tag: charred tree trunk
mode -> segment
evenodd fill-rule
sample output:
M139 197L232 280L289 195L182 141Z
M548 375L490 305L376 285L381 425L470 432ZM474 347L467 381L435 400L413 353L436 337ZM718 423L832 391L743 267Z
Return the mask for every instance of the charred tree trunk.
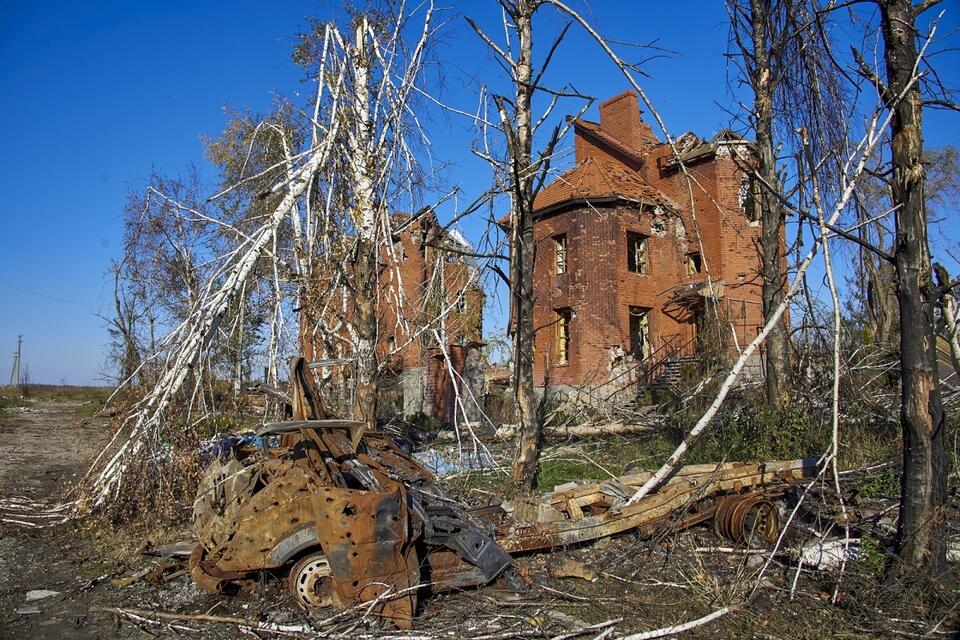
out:
M531 493L534 484L541 446L542 433L534 395L533 369L535 348L533 282L535 251L533 227L534 172L532 168L532 131L531 98L534 89L532 81L532 17L537 4L529 0L518 0L513 18L519 41L519 54L515 68L515 110L516 122L515 135L509 141L513 174L511 178L512 190L511 268L510 272L515 340L514 365L514 392L520 426L520 434L516 456L511 471L511 480L522 493Z
M358 242L357 258L354 265L355 273L354 318L357 346L355 357L355 390L354 407L355 419L366 423L369 430L375 429L376 425L378 386L377 374L378 366L376 357L377 323L374 298L376 259L374 243L362 238Z
M937 291L932 281L924 199L924 169L922 163L922 105L919 89L914 79L918 56L916 44L915 10L910 0L879 0L889 96L898 97L891 124L892 192L896 227L895 250L896 290L900 315L900 344L902 400L900 417L903 435L903 463L897 547L903 569L939 570L945 562L945 511L948 465L944 419L938 379L933 317Z
M755 97L753 111L758 162L756 170L764 185L760 202L762 231L761 240L762 266L762 296L765 322L771 318L784 297L785 281L783 270L784 257L782 244L783 210L780 200L772 190L779 188L773 137L774 82L772 65L771 0L750 0L750 14L753 45L753 59L749 69ZM786 383L789 353L789 338L784 319L774 325L765 343L766 395L768 403L778 408L784 406L787 400Z

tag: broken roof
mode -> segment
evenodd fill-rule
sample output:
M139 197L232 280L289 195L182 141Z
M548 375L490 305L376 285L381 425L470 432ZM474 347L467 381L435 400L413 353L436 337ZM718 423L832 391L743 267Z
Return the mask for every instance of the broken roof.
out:
M677 138L676 145L680 153L680 160L686 165L695 163L712 158L716 155L721 147L735 147L744 146L749 149L753 149L753 144L730 129L722 129L709 141L701 139L692 132L688 132ZM671 153L660 158L659 163L661 169L669 170L677 168L679 164L676 156Z
M628 201L658 204L675 211L676 207L666 196L646 182L640 174L618 163L596 156L589 156L572 169L564 173L540 191L535 200L534 209L538 213L548 208L570 201L609 198L620 198Z

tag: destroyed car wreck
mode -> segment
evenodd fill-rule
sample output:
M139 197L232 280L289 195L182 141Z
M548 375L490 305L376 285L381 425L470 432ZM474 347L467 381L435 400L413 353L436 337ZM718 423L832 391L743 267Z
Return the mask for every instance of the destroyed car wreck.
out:
M361 425L342 421L300 421L270 425L256 432L263 446L237 446L228 462L214 464L206 476L195 505L196 529L200 542L191 559L191 571L199 586L210 591L236 589L256 571L289 567L288 586L299 606L314 608L379 600L373 611L401 628L409 627L416 607L418 586L429 581L431 591L480 585L497 578L510 563L510 556L494 542L490 523L483 527L437 487L429 473L381 434L364 434L355 450L350 435Z
M515 554L578 544L629 531L650 535L713 521L716 533L739 543L773 542L779 533L778 512L771 500L814 471L813 461L694 465L681 468L655 492L632 504L628 498L651 477L647 472L632 473L607 482L563 484L540 498L469 509L449 496L426 469L384 434L364 432L363 423L329 419L306 381L302 359L292 367L291 420L265 425L209 466L194 505L194 528L199 542L190 559L191 575L202 589L228 593L253 586L262 571L286 576L288 589L298 605L307 609L364 605L366 610L400 629L410 628L420 599L432 593L485 585L503 575Z

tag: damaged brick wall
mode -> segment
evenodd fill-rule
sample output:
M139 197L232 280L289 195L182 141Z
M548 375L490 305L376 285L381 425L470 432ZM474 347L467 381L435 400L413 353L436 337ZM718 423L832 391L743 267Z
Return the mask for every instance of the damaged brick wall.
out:
M471 281L474 266L462 254L446 249L461 242L441 227L433 213L427 213L412 221L408 214L396 214L393 219L394 227L404 227L388 251L382 250L377 311L378 329L377 358L386 365L383 379L381 417L422 413L450 422L454 401L453 386L442 359L437 363L436 353L442 353L437 335L451 354L463 350L477 350L482 344L482 326L485 297L479 284ZM331 354L310 328L320 321L332 326L343 311L333 304L328 310L329 318L317 318L316 314L325 301L304 297L301 321L301 348L308 359L350 356L344 350L347 341L337 341ZM337 367L333 372L337 388L347 387L353 383L348 367ZM453 364L458 377L463 376L465 356L457 355ZM322 291L326 275L321 268L316 275L315 291ZM438 327L436 320L440 313L446 313L442 327ZM448 375L446 380L439 380L440 375Z
M671 146L661 142L641 116L636 94L628 91L601 103L599 124L581 120L575 124L576 166L540 192L536 204L535 234L538 257L534 272L536 344L535 385L594 385L609 379L631 345L630 308L648 309L649 347L655 351L668 343L691 344L702 321L705 299L698 292L716 295L717 317L732 323L739 348L754 338L762 325L759 239L761 228L751 215L747 176L752 157L749 143L726 131L708 141L687 133L676 140L693 183L691 199L686 177L677 168ZM646 236L647 272L638 274L628 266L628 232ZM566 363L558 361L564 312L569 310L569 351ZM566 244L564 273L557 274L555 253L559 236Z

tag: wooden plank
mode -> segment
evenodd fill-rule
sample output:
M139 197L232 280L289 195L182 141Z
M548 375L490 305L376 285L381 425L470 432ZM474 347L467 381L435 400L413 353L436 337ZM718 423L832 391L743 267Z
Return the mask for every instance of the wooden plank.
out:
M718 465L692 465L683 468L655 493L634 504L622 507L613 507L604 513L594 516L585 516L578 505L582 499L595 495L600 496L599 485L588 485L595 491L581 496L568 496L564 506L570 514L580 513L580 517L568 520L518 525L496 540L507 552L518 552L574 544L609 536L652 523L693 502L701 500L715 493L759 486L775 481L794 481L814 475L816 471L816 460L805 459L759 463L729 463Z

